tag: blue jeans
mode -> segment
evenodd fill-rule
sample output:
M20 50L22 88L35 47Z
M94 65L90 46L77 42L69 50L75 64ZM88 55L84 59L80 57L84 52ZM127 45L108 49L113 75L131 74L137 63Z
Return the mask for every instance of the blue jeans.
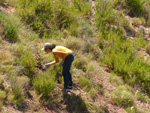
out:
M74 59L74 56L72 52L71 54L70 54L66 57L63 65L63 69L62 74L64 78L64 88L66 88L67 90L68 86L72 87L72 77L70 71L71 65Z

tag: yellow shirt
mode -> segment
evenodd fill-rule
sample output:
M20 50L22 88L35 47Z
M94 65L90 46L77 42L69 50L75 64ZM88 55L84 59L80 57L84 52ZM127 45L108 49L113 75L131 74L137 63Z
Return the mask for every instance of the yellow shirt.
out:
M56 46L53 50L65 52L63 53L66 53L66 57L71 53L73 52L69 49L65 47L61 46ZM61 55L57 55L56 53L55 57L59 58L63 58L62 57Z

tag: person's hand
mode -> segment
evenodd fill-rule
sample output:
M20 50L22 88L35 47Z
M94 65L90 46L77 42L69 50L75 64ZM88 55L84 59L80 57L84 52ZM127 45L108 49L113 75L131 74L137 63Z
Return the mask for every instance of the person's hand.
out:
M59 66L63 66L64 62L62 61L59 65Z
M47 64L45 64L43 65L43 69L46 69L50 66L48 62Z

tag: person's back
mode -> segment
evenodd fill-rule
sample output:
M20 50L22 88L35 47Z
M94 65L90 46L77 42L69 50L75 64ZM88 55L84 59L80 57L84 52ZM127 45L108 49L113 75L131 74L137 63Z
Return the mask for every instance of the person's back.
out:
M55 51L60 51L66 53L66 57L71 53L73 52L69 49L63 46L57 46L52 50ZM56 54L55 57L60 58L64 59L62 58L64 57L60 54Z

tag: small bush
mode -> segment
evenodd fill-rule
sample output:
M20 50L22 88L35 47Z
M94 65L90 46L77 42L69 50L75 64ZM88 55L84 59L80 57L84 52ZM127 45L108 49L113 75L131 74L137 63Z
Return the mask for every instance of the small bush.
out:
M25 92L28 87L29 83L29 78L25 76L18 76L20 77L14 76L10 76L10 79L9 79L11 86L14 97L15 100L23 100L26 92Z
M86 47L86 43L83 39L74 37L70 37L65 40L66 46L67 47L75 51L80 51L81 49L81 51Z
M0 54L0 61L2 65L11 65L14 61L14 57L10 52L10 51L5 50L5 52L1 51Z
M127 4L128 8L129 7L131 15L138 16L142 15L143 10L145 2L147 1L145 0L126 0Z
M87 64L87 69L86 74L90 76L92 79L92 77L97 75L101 75L101 73L99 65L97 62L92 61Z
M150 43L148 43L145 48L147 53L150 54Z
M0 0L0 3L4 3L6 1L4 0Z
M79 25L77 29L78 33L78 35L76 36L83 38L90 37L94 35L94 31L93 30L92 25L90 25L90 23L86 20L82 20L84 19L78 21Z
M4 76L3 78L0 74L0 89L4 89L3 82L4 84Z
M124 22L124 19L122 18L120 13L116 10L114 10L115 2L114 4L113 0L97 0L96 5L96 9L97 11L95 16L96 20L96 25L99 29L103 30L103 29L108 27L108 26L112 24L113 25L119 25L120 21L121 23L123 19Z
M143 24L141 20L139 19L141 18L137 18L136 17L132 18L131 22L132 20L132 25L137 26L139 26Z
M150 98L148 96L141 92L137 91L135 95L136 95L137 100L139 100L143 102L150 103Z
M126 110L128 113L145 113L145 112L140 110L135 106L130 106L132 107L127 107Z
M4 77L0 76L0 84L3 84L4 82Z
M127 86L120 86L114 90L111 94L111 99L113 100L114 104L115 104L126 107L133 106L134 104L134 99L132 93L129 91L128 90L126 87Z
M3 102L6 97L6 92L2 90L0 90L0 111L3 105Z
M18 22L18 20L12 16L8 16L2 13L0 13L0 22L4 24L3 25L6 37L5 38L12 42L14 42L18 41L18 27L16 23Z
M95 89L90 89L88 93L89 93L89 94L92 99L96 99L96 93L97 93Z
M84 14L82 15L87 15L88 17L91 13L91 6L92 6L90 2L87 2L83 0L73 0L74 7L80 12Z
M87 69L87 62L89 59L83 55L80 55L79 57L78 55L74 61L73 66L74 66L79 69L82 69L85 73Z
M9 103L13 103L15 99L15 97L12 93L8 93L10 94L7 94L7 99Z
M55 79L54 75L56 74L52 73L50 75L49 71L42 73L38 75L36 75L38 76L34 78L32 84L33 82L33 86L34 86L37 93L38 94L40 95L41 93L43 96L47 96L55 87Z
M79 80L79 85L85 89L86 91L90 91L92 88L92 82L93 81L89 80L90 79L83 76L81 76L77 79Z
M4 101L2 100L6 98L6 92L2 90L0 90L0 101Z
M24 74L31 78L33 78L34 70L35 66L37 65L37 61L36 60L30 51L30 49L28 49L27 52L24 52L23 50L21 57L17 59L17 61L20 65L24 66L25 70Z

